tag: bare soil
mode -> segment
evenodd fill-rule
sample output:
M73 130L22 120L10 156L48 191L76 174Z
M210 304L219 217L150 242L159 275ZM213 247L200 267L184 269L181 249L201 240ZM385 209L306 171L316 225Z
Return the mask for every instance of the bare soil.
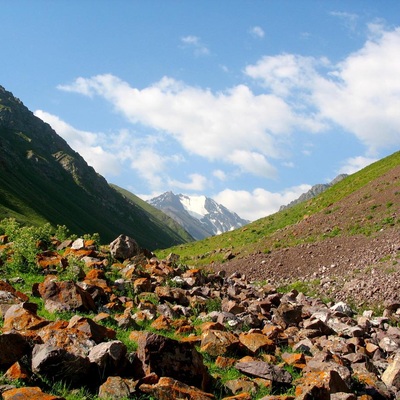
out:
M270 251L260 250L250 254L242 252L236 253L234 258L221 264L212 266L217 270L225 270L228 274L239 272L246 275L249 280L267 281L277 286L300 281L311 283L318 295L336 300L343 300L351 302L358 306L400 302L400 165L378 179L373 181L354 193L317 214L305 218L297 224L284 228L271 237L265 239L265 247ZM298 239L299 244L291 247L279 248L279 242L284 243L286 237L294 237ZM276 243L278 248L271 247L271 243Z

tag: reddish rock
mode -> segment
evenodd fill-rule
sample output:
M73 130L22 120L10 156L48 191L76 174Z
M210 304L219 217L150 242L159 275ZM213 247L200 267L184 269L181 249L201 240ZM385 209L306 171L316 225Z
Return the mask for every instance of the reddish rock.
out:
M241 372L247 375L258 377L270 380L276 383L283 384L290 384L292 381L292 377L287 371L280 367L275 365L271 365L265 362L261 361L256 361L244 362L240 361L235 364L235 368Z
M188 385L169 377L161 377L156 385L144 384L140 385L139 388L142 392L149 394L159 400L183 399L198 400L206 400L215 399L214 395L204 392L195 387Z
M286 364L291 365L297 368L302 369L306 366L306 361L305 357L303 353L288 353L286 352L281 354L281 357Z
M26 366L21 363L17 361L5 372L4 377L9 380L16 380L27 383L31 380L31 373Z
M160 302L165 302L176 303L185 306L189 305L189 301L186 295L186 291L180 288L171 287L165 286L157 286L155 290L156 295L157 295L160 300Z
M163 330L167 331L171 328L172 324L172 320L162 315L152 322L151 327L156 330L162 331Z
M239 339L235 335L231 333L218 330L208 330L202 333L201 347L201 351L209 354L213 356L225 355L229 352L238 350L240 344Z
M67 328L69 322L65 321L57 321L51 323L37 332L37 333L45 344L51 345L57 348L61 348L75 355L82 357L86 357L91 349L95 346L95 342L88 338L87 334L84 332L74 328Z
M112 399L114 400L130 398L130 397L135 391L135 387L136 383L133 381L128 379L124 379L118 376L111 376L99 387L99 395L98 395L100 399Z
M230 313L236 315L244 312L245 311L245 307L243 305L239 304L235 301L231 300L226 300L228 301L223 301L221 305L222 311Z
M258 385L252 380L248 378L241 378L237 379L231 380L225 382L225 387L227 387L232 393L236 395L239 394L248 393L255 394L258 388Z
M285 302L280 304L276 310L274 316L274 322L281 326L285 330L288 326L297 325L302 319L302 305L298 304L294 304L289 302Z
M143 277L134 280L133 285L135 293L150 292L151 292L152 288L152 284L151 280L147 277Z
M48 343L35 346L32 353L32 371L36 374L45 378L51 381L63 381L71 385L71 387L78 387L84 384L89 384L94 383L94 381L89 359L88 358L79 356L69 352L62 348L56 347Z
M124 368L127 362L126 358L125 358L127 351L126 345L117 340L101 343L93 347L90 352L88 357L91 362L96 364L98 367L102 377L119 374Z
M186 282L186 284L192 287L195 286L200 286L204 285L205 281L205 277L201 269L195 268L197 269L190 269L186 271L181 275L182 279Z
M218 322L206 322L202 324L199 327L202 332L204 332L208 330L215 330L226 331L226 329L224 325Z
M89 318L82 317L78 315L71 318L67 327L68 328L74 328L80 331L85 333L89 339L91 339L97 343L99 343L107 339L115 339L116 335L116 331L110 329L98 324Z
M317 372L311 372L304 375L295 389L296 399L300 400L312 398L317 398L323 400L330 400L331 394L341 392L349 393L350 391L347 385L336 371L321 371Z
M8 309L4 317L3 331L7 332L12 330L21 331L37 330L43 327L49 323L49 321L47 321L36 314L37 309L37 305L33 303L21 303L12 306Z
M3 400L65 400L65 398L44 393L42 391L39 387L25 387L21 388L17 388L6 391L2 393Z
M221 400L252 400L253 398L253 396L251 394L247 393L241 393L239 394L227 397L225 397Z
M101 279L105 279L105 274L104 270L95 268L89 270L84 279L85 280Z
M224 357L222 356L218 356L215 361L215 365L219 368L224 369L228 368L233 367L237 360L234 358Z
M150 333L146 333L138 337L138 347L137 354L140 361L142 362L144 374L156 373L159 376L169 377L197 387L203 389L208 382L209 377L201 355L197 351L192 344L185 342L181 342L155 334Z
M39 283L37 290L45 302L45 308L52 312L59 311L69 311L73 310L90 311L94 311L96 307L90 294L71 281L66 281L58 282L56 277L52 276L48 276L43 283Z
M265 335L261 333L247 332L243 332L239 334L239 340L252 354L256 354L262 351L269 353L274 352L275 348L274 342Z
M64 270L67 267L68 263L67 259L65 258L57 252L55 251L45 251L37 255L37 265L41 267L42 269L53 268Z

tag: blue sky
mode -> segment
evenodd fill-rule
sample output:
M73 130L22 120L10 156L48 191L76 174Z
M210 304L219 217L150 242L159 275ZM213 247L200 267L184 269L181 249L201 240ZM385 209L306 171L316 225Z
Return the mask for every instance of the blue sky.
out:
M176 193L208 195L246 219L254 220L274 212L316 184L328 182L341 173L351 173L374 161L400 149L400 2L393 0L314 1L310 0L272 1L205 0L199 1L148 0L144 1L101 0L13 1L1 0L0 84L10 91L38 116L48 123L106 179L146 199L170 190Z

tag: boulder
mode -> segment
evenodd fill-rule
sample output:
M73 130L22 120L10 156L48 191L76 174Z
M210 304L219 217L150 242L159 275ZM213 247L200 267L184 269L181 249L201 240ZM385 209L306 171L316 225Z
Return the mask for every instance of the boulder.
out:
M154 373L161 377L169 377L184 383L192 385L202 389L207 385L209 377L201 355L194 347L191 343L181 342L152 333L146 333L139 336L137 355L142 364L145 375Z
M97 365L99 369L102 378L106 376L118 374L124 369L127 363L126 355L127 351L126 345L117 340L112 340L114 341L100 343L92 348L88 356L89 360Z
M48 276L43 283L39 283L37 290L38 292L45 302L45 308L50 312L75 311L73 310L88 311L92 311L96 310L95 304L90 294L72 281L63 281L59 282L55 276Z
M230 332L225 332L225 331L209 329L202 333L201 342L201 351L209 354L212 356L221 356L226 354L232 351L238 351L240 344L240 342L236 335Z
M46 343L44 344L35 345L32 354L32 371L36 374L45 378L51 381L64 381L71 385L71 387L78 387L83 384L93 381L93 377L91 373L90 362L88 358L81 357L69 352L62 348Z
M129 379L124 379L118 376L111 376L99 387L99 393L98 397L101 399L107 399L107 400L111 399L116 400L129 398L135 391L136 382Z
M8 309L4 317L3 332L11 331L11 330L24 332L29 331L34 331L39 329L49 324L49 321L47 321L36 314L37 310L37 305L34 303L28 303L26 302L13 305Z
M85 333L89 339L93 340L94 342L99 343L105 340L110 339L115 339L116 335L115 331L98 324L89 318L82 317L78 315L74 315L70 320L67 328L74 328Z
M120 234L114 241L110 243L110 251L113 257L117 259L123 260L131 258L139 254L140 252L140 248L136 241L128 236Z
M296 400L305 400L314 398L322 400L330 400L332 394L342 392L347 393L351 392L344 381L336 371L317 371L305 374L301 379L301 382L296 387Z
M270 380L275 383L284 384L289 384L292 382L292 378L289 372L278 366L269 364L269 363L261 361L252 361L246 362L240 361L235 364L235 368L241 372L247 375L254 377L258 377Z
M239 340L244 347L252 354L256 354L262 351L269 353L274 352L275 348L274 342L265 335L261 333L253 332L243 332L239 334Z

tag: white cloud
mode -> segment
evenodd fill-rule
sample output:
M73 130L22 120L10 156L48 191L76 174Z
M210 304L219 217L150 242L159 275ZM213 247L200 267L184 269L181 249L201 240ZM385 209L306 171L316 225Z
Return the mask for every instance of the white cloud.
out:
M209 90L188 86L171 78L165 77L151 86L141 89L130 87L127 83L112 75L100 75L87 79L79 78L71 85L62 85L60 89L80 93L88 96L99 95L111 102L115 108L133 123L138 123L167 133L180 143L183 148L190 153L198 155L211 161L216 160L236 165L242 170L263 176L274 177L275 171L268 159L281 157L286 150L287 139L294 129L312 129L314 121L295 113L286 102L277 96L269 94L255 95L246 85L238 85L224 92L213 93Z
M344 165L339 169L338 173L341 174L352 174L358 171L376 161L378 159L361 156L356 156L358 157L353 157L348 159L343 163Z
M263 38L265 36L265 32L264 31L261 27L257 26L255 26L250 29L250 32L254 37L259 38Z
M367 146L370 154L374 154L380 149L400 146L400 115L398 111L400 103L400 81L398 77L400 66L400 28L389 32L380 32L368 41L361 50L352 54L339 64L329 79L320 78L313 94L313 101L320 110L322 116L329 119L352 133Z
M184 47L189 47L193 49L196 56L204 56L209 54L210 53L208 48L203 44L199 37L191 35L180 38L182 39L181 40L181 41L184 45Z
M400 115L398 111L400 102L400 81L397 74L400 69L400 28L390 31L384 31L381 25L373 24L370 28L370 38L360 50L351 54L339 64L333 65L324 58L319 59L289 54L262 57L256 64L247 66L244 73L260 82L262 86L292 106L291 111L308 115L307 121L312 131L316 132L339 125L348 132L354 135L367 147L369 155L374 155L381 148L397 148L400 144Z
M176 180L171 179L167 182L169 187L191 191L204 191L207 185L207 179L204 175L194 173L194 174L189 174L190 182L183 182Z
M261 188L258 188L252 191L236 190L227 189L213 196L214 200L235 212L242 218L253 221L274 213L278 211L281 205L285 205L298 198L303 193L307 192L311 187L311 185L303 184L298 186L287 189L281 192L271 192Z
M227 176L225 172L219 169L213 171L213 176L217 178L218 180L223 181L227 179Z
M263 176L267 178L274 177L276 176L276 170L267 160L264 155L257 152L254 152L242 150L235 150L226 157L234 164L239 166L242 171L253 174L259 176Z
M105 141L110 141L110 139L106 140L103 136L103 134L79 130L68 124L56 116L41 110L36 110L34 113L37 117L48 123L61 137L67 141L70 146L84 158L86 162L94 168L99 174L106 176L114 176L120 174L120 164L116 155L111 151L107 150L99 144Z

